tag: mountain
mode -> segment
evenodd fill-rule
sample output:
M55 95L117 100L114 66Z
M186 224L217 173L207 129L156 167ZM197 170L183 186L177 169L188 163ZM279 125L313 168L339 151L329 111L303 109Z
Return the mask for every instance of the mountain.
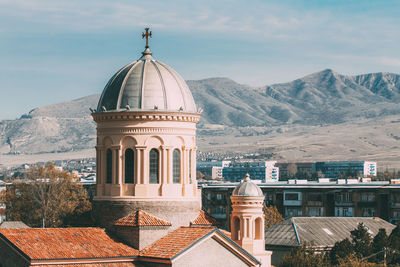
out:
M213 135L230 135L234 136L265 135L274 127L294 125L311 126L330 125L357 122L363 119L380 119L387 116L400 114L400 75L389 73L379 73L351 76L341 75L331 70L327 69L290 82L260 87L255 87L239 84L227 78L214 78L192 81L187 81L198 107L204 109L199 126L199 137L205 137ZM0 153L33 153L74 151L93 147L95 142L95 125L90 115L89 107L96 107L99 95L92 95L75 100L37 108L15 120L8 120L0 121Z

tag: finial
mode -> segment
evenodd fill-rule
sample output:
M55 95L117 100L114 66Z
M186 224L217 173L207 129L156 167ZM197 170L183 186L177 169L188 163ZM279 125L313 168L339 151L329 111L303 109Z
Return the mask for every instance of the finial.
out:
M244 180L245 182L250 181L250 177L249 173L246 173Z
M152 33L153 32L149 31L149 28L145 28L145 32L142 32L142 39L146 38L144 39L146 39L146 44L145 48L149 48L148 42L149 36L150 38L152 37Z

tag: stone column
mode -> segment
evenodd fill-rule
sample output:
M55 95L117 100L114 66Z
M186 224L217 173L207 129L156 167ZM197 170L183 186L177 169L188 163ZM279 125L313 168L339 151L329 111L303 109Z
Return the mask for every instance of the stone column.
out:
M136 178L134 190L134 196L146 196L147 194L147 190L146 181L145 177L146 175L144 171L145 170L144 165L149 163L148 162L144 156L145 156L145 152L146 146L138 145L135 146L136 151L135 166L136 166L135 170L135 174ZM147 182L148 184L148 180L147 178ZM148 178L148 173L147 176Z
M171 154L172 146L161 145L162 153L162 165L161 174L162 178L161 183L161 194L162 196L173 195L172 174L172 158Z
M104 195L105 172L105 168L104 167L106 163L105 162L105 152L104 145L97 145L96 148L96 196L100 196Z
M111 196L120 196L122 195L121 188L121 177L120 173L121 165L120 167L121 161L120 153L121 147L120 145L115 145L109 148L112 150L112 179L111 192Z

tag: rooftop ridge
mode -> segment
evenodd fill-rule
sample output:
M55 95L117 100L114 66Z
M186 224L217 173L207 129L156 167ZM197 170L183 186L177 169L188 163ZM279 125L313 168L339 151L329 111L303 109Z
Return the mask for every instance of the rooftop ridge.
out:
M156 217L140 209L116 221L113 225L116 226L139 227L137 226L171 226L171 223L165 220Z

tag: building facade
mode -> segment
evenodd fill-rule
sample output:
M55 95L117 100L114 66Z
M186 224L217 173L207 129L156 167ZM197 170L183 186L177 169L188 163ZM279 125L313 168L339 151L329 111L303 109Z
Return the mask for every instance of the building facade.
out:
M293 180L282 182L266 183L258 184L265 196L265 203L268 205L275 205L284 217L308 216L357 217L379 217L392 223L396 223L400 222L400 185L397 180L387 181L373 181L367 180L364 182L356 180L340 180L332 182L327 179L320 179L319 181L313 182L302 180ZM237 183L230 183L208 184L199 184L202 189L202 196L203 208L214 217L218 220L221 226L229 230L229 215L231 211L231 203L229 197Z
M275 166L276 161L242 161L238 162L224 161L218 161L212 162L197 162L197 171L201 172L206 175L211 176L212 179L222 179L226 181L235 182L239 182L248 173L253 179L261 182L271 182L278 181L279 177L279 167Z

